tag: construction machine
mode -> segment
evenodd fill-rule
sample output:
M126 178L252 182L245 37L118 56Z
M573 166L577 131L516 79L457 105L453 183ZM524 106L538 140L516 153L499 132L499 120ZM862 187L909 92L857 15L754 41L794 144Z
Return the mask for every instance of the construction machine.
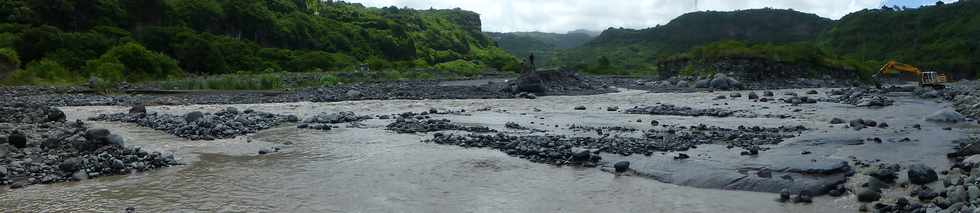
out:
M892 70L899 72L909 73L918 78L919 85L925 87L932 87L936 89L944 89L947 82L947 77L943 74L931 71L922 72L919 68L914 66L897 62L893 60L887 63L880 69L878 73L874 75L875 79L885 74L889 71Z

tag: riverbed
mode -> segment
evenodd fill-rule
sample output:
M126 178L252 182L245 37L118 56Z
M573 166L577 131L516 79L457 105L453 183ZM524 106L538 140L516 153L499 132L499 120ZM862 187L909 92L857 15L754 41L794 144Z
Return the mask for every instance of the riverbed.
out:
M384 128L391 120L374 119L363 122L362 126L346 126L328 131L298 129L292 124L237 138L212 141L190 141L131 124L90 122L90 126L107 128L127 139L127 145L174 154L185 165L143 173L59 184L37 185L15 190L0 189L0 207L6 211L120 211L128 207L147 212L181 211L226 212L652 212L830 212L855 211L859 205L851 194L840 197L820 196L811 204L776 203L777 195L772 193L716 189L683 182L665 183L643 175L620 175L593 168L537 164L493 150L421 143L432 134L397 134ZM663 93L626 90L618 93L586 96L551 96L534 99L404 100L379 100L321 103L306 102L267 104L158 106L148 107L149 111L178 114L194 111L216 112L230 106L305 117L321 112L351 111L365 115L375 115L426 111L430 109L467 110L464 114L432 115L457 122L508 131L504 123L511 122L548 132L514 134L589 134L568 130L569 125L614 126L649 129L651 120L670 125L693 125L704 124L732 128L742 125L768 127L802 125L811 129L754 157L740 156L737 151L710 145L687 151L693 158L683 161L672 160L673 153L657 153L651 156L603 156L605 161L630 160L637 171L645 174L666 173L677 180L699 175L737 175L746 166L777 166L791 160L877 160L902 164L921 163L937 168L949 167L945 156L955 145L951 142L977 133L975 124L944 125L926 122L922 119L930 113L950 107L948 103L897 94L895 105L879 109L824 102L795 106L779 102L759 103L744 98L720 100L714 98L731 92ZM758 114L788 114L792 118L750 117L695 117L628 114L605 110L612 105L624 109L657 103L748 111ZM70 120L83 119L105 113L125 112L129 108L116 106L61 107ZM827 123L833 118L861 118L889 122L890 128L871 128L858 131ZM883 138L885 143L849 143L873 137ZM259 156L257 150L277 148L278 152ZM805 90L781 90L775 94L792 91L802 94ZM921 124L921 130L910 129L913 124ZM575 110L575 106L584 106L587 110ZM908 138L908 142L888 142Z

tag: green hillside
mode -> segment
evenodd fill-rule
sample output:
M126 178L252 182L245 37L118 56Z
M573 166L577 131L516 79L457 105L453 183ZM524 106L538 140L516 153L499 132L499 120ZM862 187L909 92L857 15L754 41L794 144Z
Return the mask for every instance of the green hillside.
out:
M847 62L845 67L870 69L892 59L919 66L924 69L944 72L955 78L975 78L980 67L980 31L980 1L971 0L912 9L883 8L863 10L848 15L837 21L790 10L762 9L725 12L696 12L683 15L665 25L641 30L621 29L609 29L587 45L558 53L555 63L571 66L594 73L611 74L656 74L658 62L670 59L695 57L696 61L713 61L709 58L696 58L702 55L688 53L693 48L710 49L742 47L735 45L714 45L720 41L732 40L746 43L751 53L765 53L767 59L786 58L785 54L794 55L813 55L814 51L820 52L819 58L830 58L837 62ZM746 53L745 49L719 50L730 53ZM772 49L797 50L801 52L767 52ZM802 44L814 50L793 48ZM775 60L780 64L787 61Z
M555 63L581 67L592 66L592 72L612 74L625 74L655 70L654 65L658 57L666 57L700 45L723 40L737 40L749 42L762 42L785 43L811 40L830 27L832 20L809 14L791 10L769 9L753 9L727 12L710 11L689 13L678 17L665 25L640 30L611 28L606 30L599 36L584 46L560 53ZM609 68L595 68L608 63Z
M539 66L547 66L544 63L548 62L557 51L581 46L593 39L593 37L583 31L575 31L577 32L563 33L523 32L501 33L487 33L501 48L518 57L525 57L533 53L539 62Z
M0 57L0 77L7 76L6 82L12 84L78 83L94 76L104 80L133 82L180 78L186 76L238 73L304 72L313 71L324 72L347 71L366 63L373 70L411 70L415 68L450 67L457 65L507 70L516 68L516 59L498 47L481 30L480 16L476 13L460 10L416 10L391 7L375 8L340 1L288 0L241 1L236 0L9 0L0 2ZM459 75L473 75L468 71Z
M898 10L889 8L859 11L848 15L839 20L830 30L821 36L820 43L837 53L868 60L884 60L893 59L918 66L924 69L949 73L956 78L968 77L973 78L980 69L980 8L980 1L961 1L956 3L928 6L917 9Z

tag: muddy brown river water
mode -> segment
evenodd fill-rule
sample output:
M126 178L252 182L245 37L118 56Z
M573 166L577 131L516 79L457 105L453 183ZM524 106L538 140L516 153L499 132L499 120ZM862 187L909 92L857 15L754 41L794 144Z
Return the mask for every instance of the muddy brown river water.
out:
M534 163L493 150L441 145L419 142L432 136L427 134L398 134L383 129L392 120L368 120L363 127L344 127L329 131L303 130L288 125L233 139L213 141L191 141L129 124L93 122L89 125L107 128L125 137L128 145L156 151L173 152L185 165L144 173L49 185L37 185L15 190L0 189L0 207L5 212L110 212L132 207L144 212L599 212L854 212L858 206L853 195L838 197L818 196L813 204L775 203L776 194L699 188L664 183L645 177L616 175L594 168L560 167ZM167 106L149 107L150 112L183 113L194 111L217 111L229 106L305 117L320 112L352 111L365 115L424 111L430 108L466 109L471 115L437 115L461 123L484 125L501 131L509 120L533 128L549 130L549 134L568 133L567 125L648 127L650 118L666 124L691 125L705 123L722 127L800 125L813 129L753 158L745 157L709 146L690 151L697 153L688 164L672 164L664 155L619 157L638 163L669 166L650 166L650 170L679 170L725 172L746 165L772 164L785 159L804 158L794 154L802 150L812 151L811 158L846 159L850 156L900 163L922 163L939 168L948 166L944 156L954 146L952 141L977 133L974 124L953 125L954 131L941 130L947 126L923 122L923 116L948 106L948 104L899 96L895 105L881 109L868 109L833 103L795 106L779 103L756 103L745 100L712 100L716 95L729 93L648 93L640 91L624 91L619 93L590 96L544 97L534 100L398 100L321 103ZM606 111L606 106L617 106L624 109L658 102L703 108L712 107L750 110L756 113L791 114L796 118L728 118L632 115ZM893 128L856 131L828 125L832 117L867 118L888 122ZM83 119L103 113L125 112L125 107L63 107L70 120ZM915 142L854 145L840 145L832 142L868 138L912 138ZM257 155L257 150L278 147L281 151L266 155ZM924 125L921 131L897 131L913 124ZM585 111L572 110L579 105L588 107ZM488 107L490 111L475 111Z

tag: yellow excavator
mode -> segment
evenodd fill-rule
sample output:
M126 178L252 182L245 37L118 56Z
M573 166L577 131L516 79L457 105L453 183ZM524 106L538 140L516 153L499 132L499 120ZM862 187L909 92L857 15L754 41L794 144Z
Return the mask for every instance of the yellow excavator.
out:
M880 69L878 73L874 75L876 79L882 75L891 70L896 70L894 71L909 73L915 76L919 81L919 85L925 87L932 87L936 89L944 89L947 82L947 77L943 74L938 73L930 71L924 72L914 66L897 62L893 60L887 63Z

